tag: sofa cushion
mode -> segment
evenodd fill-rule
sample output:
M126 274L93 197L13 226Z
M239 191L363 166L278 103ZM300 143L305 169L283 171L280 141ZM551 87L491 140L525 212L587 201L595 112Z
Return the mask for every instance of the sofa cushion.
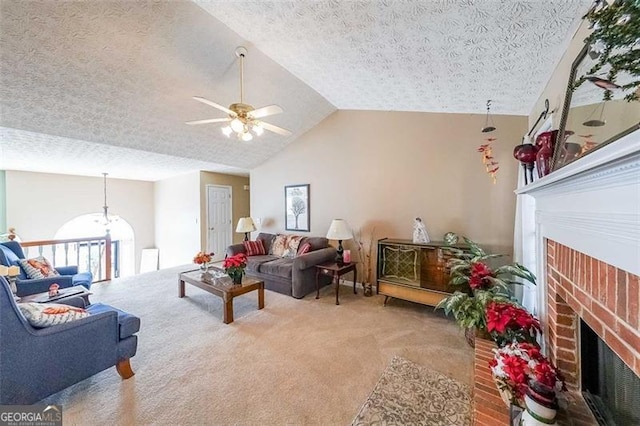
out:
M252 256L247 258L247 266L246 271L249 273L253 272L255 273L259 272L259 268L261 264L275 260L280 258L276 256L268 255L258 255L256 256Z
M257 240L255 241L244 241L243 243L247 256L265 255L267 254L262 240Z
M16 306L18 306L23 315L32 326L42 328L62 324L84 318L90 315L86 310L79 308L62 304L21 303Z
M271 245L271 249L269 254L276 256L281 257L285 254L286 246L287 236L283 234L277 234L274 239Z
M103 312L115 311L117 314L117 319L119 327L119 338L122 340L138 332L140 328L140 319L136 316L113 307L112 306L100 303L90 305L87 309L91 314L97 314Z
M262 241L262 242L264 246L266 255L271 253L271 249L272 243L275 238L275 234L265 233L259 233L259 234L256 239Z
M25 271L30 279L40 279L50 277L61 276L44 256L40 256L35 258L29 259L20 259L19 262L22 267Z
M277 258L271 261L262 263L259 267L259 272L262 273L276 276L291 279L292 275L293 263L293 258Z

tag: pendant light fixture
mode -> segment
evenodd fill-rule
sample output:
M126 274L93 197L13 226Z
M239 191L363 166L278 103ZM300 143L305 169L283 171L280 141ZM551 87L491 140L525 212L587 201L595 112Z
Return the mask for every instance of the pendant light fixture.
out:
M107 196L107 179L108 173L103 172L103 190L104 198L103 213L95 221L106 228L106 233L109 233L110 229L109 228L110 224L114 222L119 220L119 216L113 215L109 215L108 211Z
M486 105L487 107L487 111L486 115L485 124L483 128L481 130L482 133L489 133L495 131L496 129L492 119L490 119L490 106L492 101L488 100Z
M607 120L603 120L603 115L605 104L605 102L602 102L601 105L597 106L596 107L592 112L585 122L581 123L585 126L590 127L601 127L605 125ZM591 119L591 118L598 109L598 108L602 108L600 110L600 114L598 119Z

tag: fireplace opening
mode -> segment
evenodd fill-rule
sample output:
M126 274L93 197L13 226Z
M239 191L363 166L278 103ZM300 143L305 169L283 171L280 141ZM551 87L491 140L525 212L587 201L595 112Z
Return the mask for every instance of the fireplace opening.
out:
M582 319L580 325L580 335L581 383L583 395L586 401L600 425L616 425L620 426L633 425L640 425L640 379L609 347Z

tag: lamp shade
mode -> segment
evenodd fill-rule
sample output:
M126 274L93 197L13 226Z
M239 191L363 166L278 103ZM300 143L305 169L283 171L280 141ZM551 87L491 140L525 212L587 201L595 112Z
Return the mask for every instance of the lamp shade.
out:
M346 221L342 219L334 219L331 223L326 238L332 240L347 240L352 238L353 236L352 232Z
M240 233L244 233L251 232L255 231L256 229L255 225L251 217L244 217L239 219L236 229L236 232Z

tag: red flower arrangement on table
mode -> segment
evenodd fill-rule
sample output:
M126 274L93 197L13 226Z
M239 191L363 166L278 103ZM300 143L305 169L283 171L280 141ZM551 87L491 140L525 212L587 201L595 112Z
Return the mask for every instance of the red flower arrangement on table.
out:
M531 382L538 382L557 392L566 390L564 379L561 374L545 356L540 352L540 348L536 344L514 342L495 350L495 358L489 362L490 368L500 390L507 394L507 398L515 404L524 407L524 396L529 387Z
M228 257L224 260L223 265L225 271L232 279L235 284L240 284L242 280L247 263L246 264L247 258L244 253L238 253L238 254Z

